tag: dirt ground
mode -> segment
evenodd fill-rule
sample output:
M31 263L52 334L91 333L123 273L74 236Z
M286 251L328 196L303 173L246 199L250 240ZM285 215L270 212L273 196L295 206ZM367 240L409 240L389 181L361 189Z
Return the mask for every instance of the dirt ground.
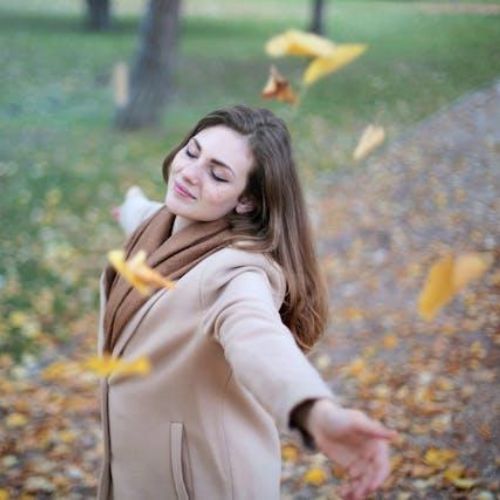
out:
M500 169L500 81L492 86L468 95L393 140L359 169L346 168L336 176L321 178L322 193L315 203L316 221L323 264L329 280L331 315L329 331L310 357L346 405L361 408L401 432L403 439L393 450L393 475L380 496L384 498L497 498L500 478L499 426L500 395L497 384L500 342L498 296L500 277L498 266ZM496 265L483 280L464 291L431 322L422 321L417 314L417 299L430 264L446 252L460 254L469 251L491 251L496 254ZM284 498L335 498L332 475L324 486L314 488L304 484L303 474L312 466L319 466L330 472L330 464L319 455L300 456L297 461L284 467ZM429 449L454 450L454 458L433 460ZM451 468L472 481L451 481Z

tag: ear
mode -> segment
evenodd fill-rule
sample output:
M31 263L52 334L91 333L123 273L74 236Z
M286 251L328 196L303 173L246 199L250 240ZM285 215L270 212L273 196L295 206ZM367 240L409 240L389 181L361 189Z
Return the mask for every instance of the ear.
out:
M237 206L236 204L235 211L239 214L244 214L252 211L255 207L255 202L250 198L246 196L239 199Z

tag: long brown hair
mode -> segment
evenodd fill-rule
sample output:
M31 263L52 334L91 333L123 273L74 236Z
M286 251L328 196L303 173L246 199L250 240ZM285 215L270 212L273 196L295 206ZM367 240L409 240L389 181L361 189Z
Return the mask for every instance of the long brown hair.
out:
M247 137L254 160L243 194L254 200L255 208L250 213L238 214L234 211L227 216L238 239L245 242L245 249L270 254L283 269L287 285L287 291L280 313L283 322L291 331L299 347L305 352L309 351L325 329L328 313L326 287L319 269L304 198L292 152L290 134L284 122L267 109L239 105L213 111L200 120L177 147L170 152L163 162L163 178L168 182L169 168L174 157L191 139L203 129L218 125L224 125Z

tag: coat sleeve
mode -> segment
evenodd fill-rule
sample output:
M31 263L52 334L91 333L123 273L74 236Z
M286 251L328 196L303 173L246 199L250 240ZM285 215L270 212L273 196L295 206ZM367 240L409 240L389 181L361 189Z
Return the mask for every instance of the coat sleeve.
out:
M282 322L279 313L279 309L285 290L278 290L279 277L273 276L274 271L268 266L246 265L223 270L218 275L211 272L204 281L203 290L206 310L205 325L208 334L213 335L222 347L226 358L232 369L235 379L252 393L258 401L273 417L279 429L300 436L304 445L311 450L315 449L308 435L290 425L290 418L294 409L300 404L312 399L322 398L337 399L317 371L298 347L291 332Z
M152 201L147 198L141 189L137 187L132 187L127 194L124 203L119 207L120 209L118 222L128 237L146 218L148 218L163 205L158 202Z

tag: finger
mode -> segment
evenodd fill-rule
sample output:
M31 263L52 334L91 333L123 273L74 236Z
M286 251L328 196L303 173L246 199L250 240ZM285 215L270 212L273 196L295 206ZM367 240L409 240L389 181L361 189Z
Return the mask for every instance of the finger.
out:
M358 424L358 428L360 432L369 437L392 440L397 437L398 433L395 431L387 428L379 422L366 417Z
M358 457L357 459L348 466L346 470L349 477L354 480L357 479L363 475L369 465L368 461Z
M356 498L363 498L370 493L370 485L372 484L376 472L374 464L370 464L370 466L366 468L364 474L358 479L356 487L354 491Z
M388 446L381 443L383 445L375 457L374 461L376 472L370 485L370 487L373 491L383 484L383 483L388 476L390 472L390 464Z

